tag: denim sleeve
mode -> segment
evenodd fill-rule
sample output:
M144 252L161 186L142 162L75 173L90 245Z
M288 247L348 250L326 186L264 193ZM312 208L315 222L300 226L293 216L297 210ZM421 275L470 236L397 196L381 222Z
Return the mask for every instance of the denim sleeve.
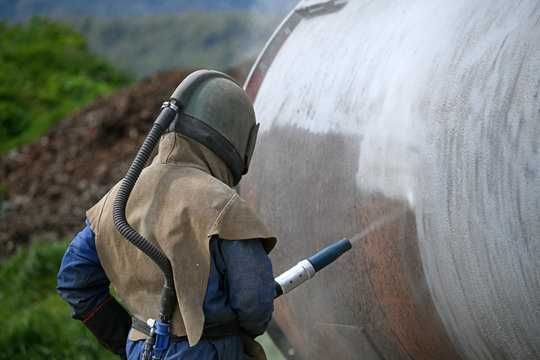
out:
M102 267L97 254L94 234L87 222L86 227L80 232L75 237L69 245L64 255L59 272L57 276L57 290L60 296L69 304L73 311L73 317L82 320L87 316L91 314L109 298L109 281Z
M271 262L262 245L260 240L221 240L221 247L227 281L230 306L235 311L241 327L248 335L257 336L264 332L272 316L274 293L274 281Z

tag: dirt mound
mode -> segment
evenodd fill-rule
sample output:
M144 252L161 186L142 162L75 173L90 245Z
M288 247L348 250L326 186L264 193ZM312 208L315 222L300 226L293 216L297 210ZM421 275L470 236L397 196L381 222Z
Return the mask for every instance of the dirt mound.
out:
M111 186L122 178L157 114L160 106L189 71L175 71L162 73L142 81L111 96L102 98L60 122L37 142L0 157L0 257L12 254L18 246L28 243L34 239L56 240L71 236L82 227L86 210L106 193ZM245 76L249 64L228 72L241 82Z

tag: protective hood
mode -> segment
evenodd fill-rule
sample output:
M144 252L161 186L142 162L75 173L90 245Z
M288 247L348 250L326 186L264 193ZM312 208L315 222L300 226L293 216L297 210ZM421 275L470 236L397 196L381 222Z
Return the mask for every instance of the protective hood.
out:
M172 333L177 336L187 335L190 345L197 344L203 334L204 320L203 305L210 268L209 240L214 234L225 240L238 240L261 239L268 253L275 245L276 239L245 201L228 185L233 183L231 173L223 161L207 148L177 133L169 133L162 137L157 155L150 166L143 170L128 201L126 214L129 223L148 240L157 245L168 258L172 265L178 305L172 320ZM117 184L93 207L86 213L96 237L96 246L102 266L121 300L131 314L142 320L158 317L162 275L156 265L144 254L120 235L114 226L112 214L112 204L118 188Z
M189 138L178 133L168 133L162 137L160 141L158 155L153 159L153 164L175 164L179 166L194 167L206 172L230 187L234 187L234 182L232 174L228 167L215 153L199 143Z

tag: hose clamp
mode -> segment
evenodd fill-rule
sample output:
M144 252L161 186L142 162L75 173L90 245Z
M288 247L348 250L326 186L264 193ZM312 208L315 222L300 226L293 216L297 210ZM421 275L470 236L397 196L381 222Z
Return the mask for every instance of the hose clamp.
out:
M166 101L162 104L161 109L168 108L169 108L176 112L177 114L180 110L180 107L176 105L176 101L173 99L169 101Z

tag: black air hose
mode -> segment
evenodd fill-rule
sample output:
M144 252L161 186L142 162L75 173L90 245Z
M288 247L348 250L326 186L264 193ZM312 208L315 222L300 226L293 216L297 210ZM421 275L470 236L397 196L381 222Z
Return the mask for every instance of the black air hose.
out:
M131 227L127 221L126 214L126 208L129 197L139 177L161 136L182 109L182 104L186 103L200 84L212 78L223 78L233 80L225 74L213 71L199 70L186 77L173 93L169 102L165 102L159 115L155 121L152 128L144 141L120 186L113 204L113 221L119 233L150 258L159 267L163 274L164 282L161 295L160 314L160 320L165 323L169 323L172 317L177 302L175 292L172 268L169 260L160 250Z
M167 322L171 319L176 301L172 268L170 262L160 249L146 239L130 226L126 217L126 208L129 197L141 173L159 140L163 133L174 119L179 110L173 101L170 103L165 103L159 115L155 121L149 133L145 139L126 175L121 182L119 189L113 204L113 220L118 232L150 258L160 269L163 273L164 280L164 284L162 292L160 315L161 320Z

